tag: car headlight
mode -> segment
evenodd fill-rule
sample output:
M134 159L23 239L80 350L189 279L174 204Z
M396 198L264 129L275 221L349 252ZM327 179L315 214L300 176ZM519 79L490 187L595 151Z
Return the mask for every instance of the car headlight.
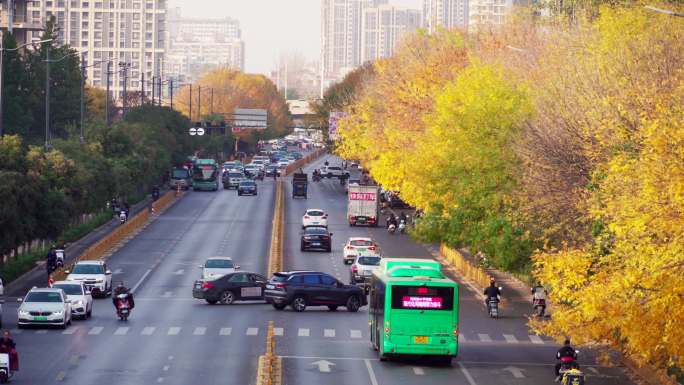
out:
M82 300L79 300L72 302L72 304L78 306L82 306L84 305L84 301Z
M105 281L102 279L96 279L95 282L98 283L102 283Z
M57 316L63 315L64 311L62 310L57 311L53 312L54 315L59 315Z
M25 317L29 315L29 312L24 310L19 310L18 315L21 317Z

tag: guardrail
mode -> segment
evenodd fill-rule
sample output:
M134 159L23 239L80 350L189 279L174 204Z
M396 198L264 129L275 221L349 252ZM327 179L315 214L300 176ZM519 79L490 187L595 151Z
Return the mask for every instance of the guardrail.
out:
M95 260L100 260L110 250L120 243L120 242L146 225L150 219L150 214L149 210L143 210L125 223L119 226L113 231L102 239L88 248L73 262L69 265L54 271L51 276L53 280L57 281L66 279L66 270L71 270L74 264L80 261ZM175 199L175 192L169 191L152 204L155 214L157 215L164 211Z
M309 154L301 159L294 162L286 167L285 172L283 176L286 176L293 173L300 168L304 166L313 160L325 153L326 149L318 149Z
M483 288L489 286L489 276L485 270L475 265L464 257L458 250L449 247L442 243L440 246L440 255L448 262L452 265L467 279L479 285Z
M256 385L278 385L282 383L282 358L275 355L275 343L273 321L269 321L266 343L266 349L265 354L259 357L256 380Z
M284 231L283 227L284 217L284 189L283 180L279 179L276 183L275 202L274 214L272 228L272 232L270 248L268 271L268 277L272 276L274 273L282 270L283 252L283 245Z

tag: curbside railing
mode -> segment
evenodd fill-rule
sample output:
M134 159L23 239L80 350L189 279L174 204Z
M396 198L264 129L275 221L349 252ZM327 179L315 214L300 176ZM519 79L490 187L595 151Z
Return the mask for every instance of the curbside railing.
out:
M275 342L273 321L269 321L266 343L266 349L265 354L259 357L256 378L256 385L280 385L282 382L282 358L275 355Z
M276 183L275 202L274 214L272 228L272 232L270 248L268 271L268 276L271 277L274 273L282 270L283 252L283 246L284 230L283 226L284 218L284 191L283 180L279 179Z
M440 255L467 279L479 285L483 288L489 286L489 276L485 270L475 265L464 257L457 249L454 249L442 243L440 246Z
M301 159L298 160L287 166L284 176L290 175L300 168L304 166L313 160L317 158L327 151L324 149L318 149L309 154Z

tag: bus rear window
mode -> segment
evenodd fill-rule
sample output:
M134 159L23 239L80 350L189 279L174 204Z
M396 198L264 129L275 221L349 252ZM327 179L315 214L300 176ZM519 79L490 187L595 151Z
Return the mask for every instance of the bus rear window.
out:
M392 286L392 309L399 309L424 310L452 310L454 301L454 289L450 287L406 286Z

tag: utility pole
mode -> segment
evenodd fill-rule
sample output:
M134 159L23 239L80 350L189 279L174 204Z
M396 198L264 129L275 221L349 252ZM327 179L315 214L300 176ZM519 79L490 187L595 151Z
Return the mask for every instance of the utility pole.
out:
M152 78L152 82L151 89L152 89L151 100L152 105L154 105L155 97L155 91L156 93L155 86L155 80L156 78L153 74Z
M0 139L3 135L3 99L2 94L3 96L3 84L2 82L3 78L4 48L3 44L4 40L4 33L0 30Z
M144 106L145 104L145 81L145 71L142 71L141 74L141 90L142 88L141 97L141 106Z
M173 109L173 80L171 77L169 85L170 105L171 109Z
M119 65L123 67L123 100L122 104L123 108L122 114L122 118L125 118L127 111L127 92L128 68L127 63L123 62L119 63L121 64Z
M45 151L49 151L49 141L50 119L50 43L45 44L46 50L46 74L45 107Z
M189 105L189 117L191 121L193 120L192 109L192 84L190 84L189 89L189 100L190 98Z
M107 74L106 87L105 108L105 119L108 127L110 123L109 110L110 86L111 66L112 62L111 60L107 62Z
M80 143L83 144L85 143L84 134L84 126L85 104L84 100L85 84L86 70L85 63L83 57L81 57L81 78L80 113Z
M161 107L162 105L162 80L163 78L161 74L158 79L158 106Z

